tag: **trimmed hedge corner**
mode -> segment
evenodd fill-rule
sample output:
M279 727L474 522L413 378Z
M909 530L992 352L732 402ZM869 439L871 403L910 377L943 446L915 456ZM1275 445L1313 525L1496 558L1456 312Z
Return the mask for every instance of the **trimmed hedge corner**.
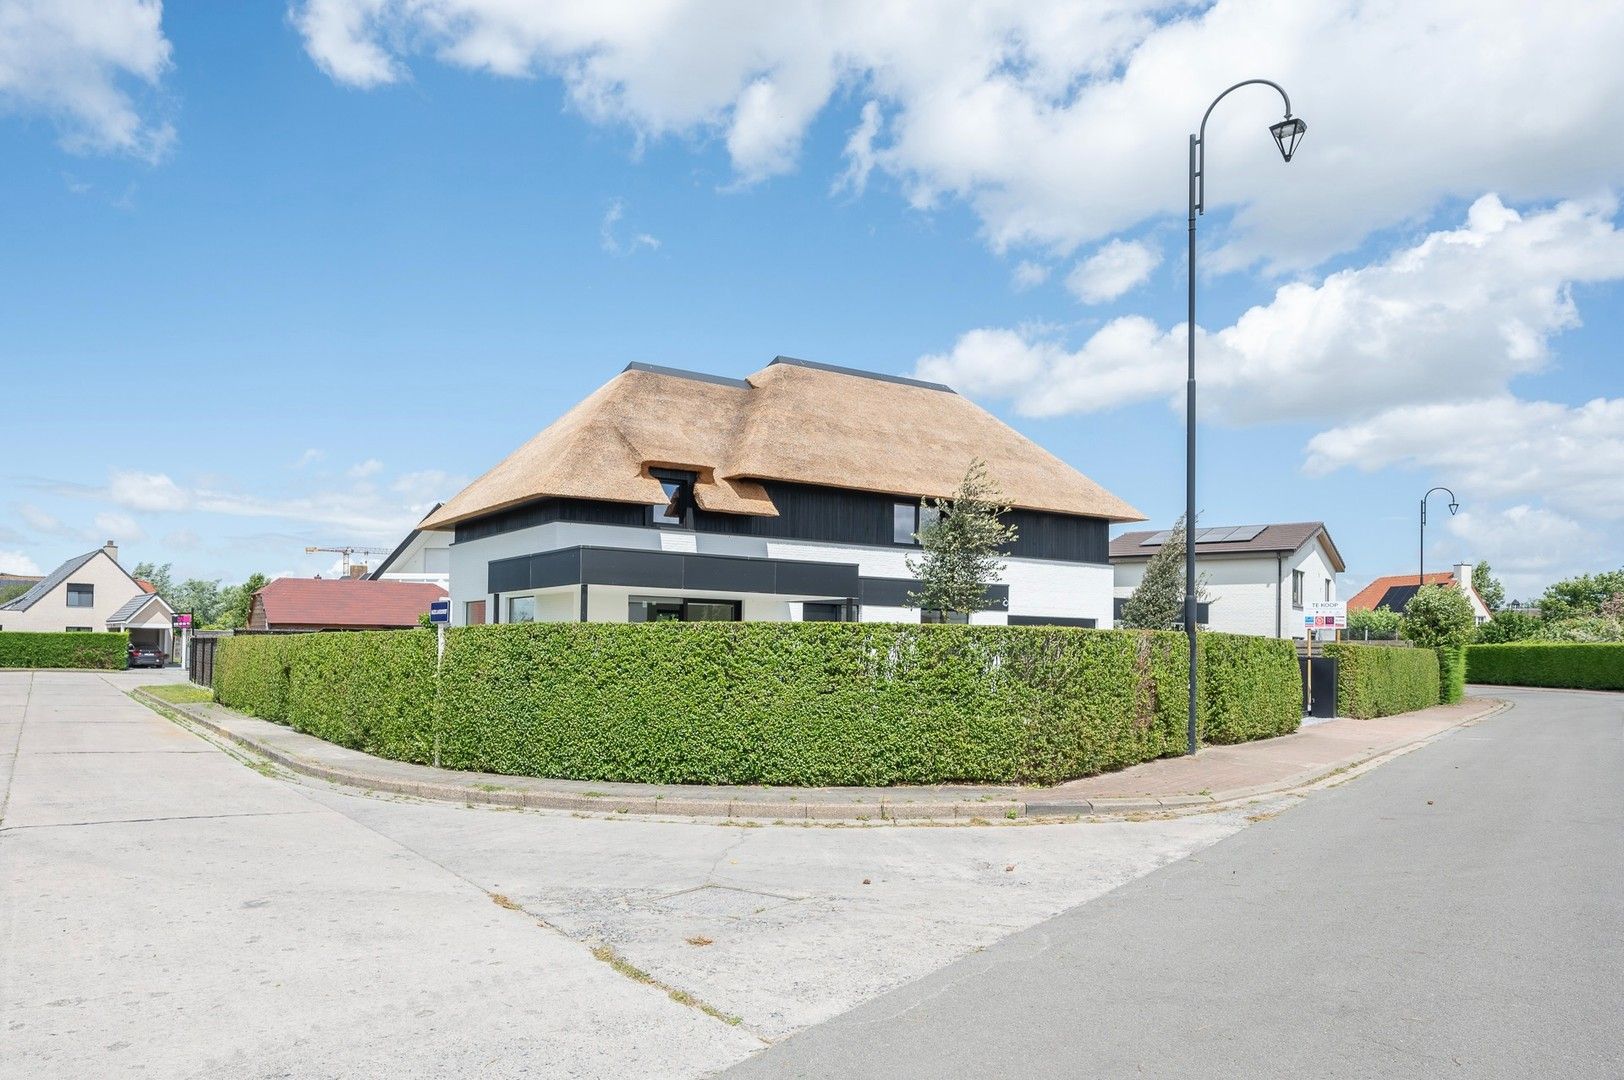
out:
M23 632L0 632L0 668L68 668L106 670L124 670L128 663L128 634L124 632Z
M1397 714L1437 705L1441 699L1440 656L1432 649L1367 646L1344 643L1331 643L1323 646L1323 654L1338 659L1338 712L1345 716L1366 719Z
M1602 690L1624 690L1624 643L1524 642L1467 646L1466 651L1466 676L1468 681L1480 684Z
M1186 649L1181 634L1029 627L814 623L605 624L529 623L451 629L441 676L434 678L433 636L422 631L235 637L221 643L215 687L220 702L352 748L407 761L438 761L447 768L598 781L864 786L957 781L1051 783L1184 752ZM1212 742L1237 742L1293 732L1301 716L1295 651L1288 641L1205 634L1200 724Z
M1447 704L1458 703L1464 699L1464 688L1466 680L1466 655L1464 646L1448 646L1438 649L1440 672L1440 703Z

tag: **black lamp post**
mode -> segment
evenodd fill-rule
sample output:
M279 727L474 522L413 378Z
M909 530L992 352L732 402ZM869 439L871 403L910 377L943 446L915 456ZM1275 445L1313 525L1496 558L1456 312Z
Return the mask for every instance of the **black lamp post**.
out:
M1418 590L1424 586L1424 537L1427 520L1427 501L1433 493L1442 492L1447 493L1451 500L1447 506L1452 517L1459 510L1459 504L1455 495L1448 487L1436 486L1428 491L1423 497L1420 503L1420 535L1418 577Z
M1197 614L1195 554L1196 520L1196 351L1195 347L1196 301L1196 223L1198 215L1204 214L1205 148L1205 129L1207 121L1218 102L1238 88L1255 84L1267 85L1280 93L1285 106L1285 119L1269 128L1285 161L1290 162L1306 130L1305 121L1292 116L1289 95L1277 84L1267 79L1249 79L1231 86L1216 97L1204 114L1198 134L1191 134L1189 144L1188 296L1187 340L1188 362L1186 428L1187 458L1185 527L1186 548L1184 620L1189 656L1187 754L1197 753Z

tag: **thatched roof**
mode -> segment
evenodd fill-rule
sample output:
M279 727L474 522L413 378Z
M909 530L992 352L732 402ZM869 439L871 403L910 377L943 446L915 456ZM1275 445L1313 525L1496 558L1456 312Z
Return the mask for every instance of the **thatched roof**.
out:
M1132 522L1144 519L1137 510L963 397L942 385L836 368L781 357L743 381L633 364L424 519L421 528L440 528L538 498L553 496L658 505L666 499L648 469L666 467L696 472L695 500L704 510L775 517L777 512L760 480L775 480L909 496L951 497L972 459L981 458L1011 506Z

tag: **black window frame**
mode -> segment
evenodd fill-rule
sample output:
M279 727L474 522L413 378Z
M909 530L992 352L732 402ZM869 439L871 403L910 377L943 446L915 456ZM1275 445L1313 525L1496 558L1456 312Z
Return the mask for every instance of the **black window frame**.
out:
M698 478L696 473L678 470L651 468L648 474L663 485L669 483L678 484L678 491L671 501L678 506L678 521L666 521L661 519L661 508L652 504L648 509L647 521L650 526L663 529L681 529L693 531L695 527L695 511L694 488Z
M66 606L72 608L91 608L95 606L94 584L70 583L66 585ZM75 602L77 597L84 597L83 602Z
M901 546L922 547L917 535L928 525L941 517L942 510L937 507L927 507L922 502L911 503L898 501L893 503L892 526L892 541L894 545ZM899 539L897 535L899 511L907 511L909 518L908 534L907 539Z
M920 609L921 624L936 625L967 625L969 621L969 613L963 612L944 611L940 609Z
M628 596L628 622L637 622L644 623L665 621L690 622L742 622L742 600L721 598L707 598ZM679 607L679 617L675 620L631 620L631 606L637 604L650 604L674 606ZM689 618L689 607L694 604L715 605L729 605L733 611L733 618L725 620L697 620Z

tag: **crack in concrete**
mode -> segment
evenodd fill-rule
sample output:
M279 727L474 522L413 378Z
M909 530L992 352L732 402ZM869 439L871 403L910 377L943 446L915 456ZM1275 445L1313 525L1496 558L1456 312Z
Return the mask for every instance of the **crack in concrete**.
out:
M0 829L0 835L26 830L81 827L102 825L180 821L287 816L298 816L331 811L319 810L282 811L248 812L194 815L180 815L73 822L45 823L30 825L8 826Z

